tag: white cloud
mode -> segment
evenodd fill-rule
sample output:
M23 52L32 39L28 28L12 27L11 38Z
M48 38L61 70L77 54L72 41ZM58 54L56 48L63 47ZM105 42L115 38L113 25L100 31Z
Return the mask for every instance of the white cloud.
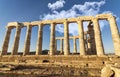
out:
M55 10L63 7L65 3L65 1L63 0L58 0L60 1L56 1L56 2L52 4L53 3L48 3L48 8L52 10Z
M82 5L80 4L76 5L76 4L71 7L71 9L65 10L61 10L60 12L55 10L56 9L59 7L53 8L60 2L58 1L52 4L49 3L48 6L49 4L49 8L53 10L50 10L53 12L51 13L45 14L41 16L40 17L41 20L55 19L60 18L65 18L76 17L85 15L89 15L92 16L90 15L95 16L96 14L103 13L110 13L114 14L110 11L106 11L102 12L100 11L100 7L106 3L105 0L104 1L96 2L86 2ZM78 29L77 24L73 23L71 24L69 24L69 33L73 35L77 35L78 33ZM56 27L56 31L60 32L61 33L65 32L63 31L64 29L63 25L59 25L57 26ZM105 22L100 21L100 26L102 30L104 26L108 24ZM87 24L89 24L85 22L83 25L84 25L84 30L87 30ZM64 2L66 1L62 2L62 3L66 3ZM62 0L61 0L59 1L64 1Z

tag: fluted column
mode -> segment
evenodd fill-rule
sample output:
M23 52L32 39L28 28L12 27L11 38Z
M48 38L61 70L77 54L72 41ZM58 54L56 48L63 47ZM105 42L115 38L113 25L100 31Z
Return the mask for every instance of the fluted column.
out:
M77 49L76 42L76 38L73 39L74 45L74 53L77 53Z
M99 24L98 19L94 18L93 20L94 28L95 37L95 41L96 45L97 55L104 55L104 51L102 39L101 34L100 28Z
M78 22L77 20L78 25L79 37L80 35L79 39L80 49L80 55L85 55L86 54L85 51L86 53L85 47L84 34L83 27L83 23L80 19Z
M7 27L7 30L4 40L1 53L0 55L7 55L8 46L9 44L10 36L12 28L11 27Z
M120 56L120 37L118 29L116 22L116 21L115 17L112 16L108 18L110 25L111 32L114 45L115 55L116 55Z
M43 26L41 24L37 27L39 27L38 32L38 37L36 50L36 55L42 54L42 34Z
M17 27L16 30L15 39L14 40L13 47L11 55L17 55L18 53L19 42L21 30L21 27Z
M60 52L62 55L63 51L63 39L60 39Z
M57 49L57 40L55 40L55 54L58 54Z
M55 53L55 24L53 23L51 23L51 27L50 38L50 51L49 55L54 55Z
M28 55L30 50L30 45L31 33L32 27L33 26L29 25L28 24L27 29L25 41L23 53L23 55Z
M69 55L70 54L69 41L69 31L68 22L66 20L64 23L64 55Z

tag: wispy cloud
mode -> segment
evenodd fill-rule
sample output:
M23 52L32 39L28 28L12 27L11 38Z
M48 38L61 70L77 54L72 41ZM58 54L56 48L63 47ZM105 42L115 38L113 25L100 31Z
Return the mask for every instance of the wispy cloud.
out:
M63 7L65 3L65 1L63 0L58 0L60 1L56 1L56 2L52 4L53 3L48 3L48 8L52 10L55 10Z
M85 2L83 5L79 4L76 5L76 4L71 7L70 9L66 10L57 11L57 9L64 7L65 1L63 0L59 0L52 4L50 3L48 3L48 8L52 10L51 11L52 13L45 14L40 16L40 19L43 20L54 19L61 18L65 18L76 17L85 15L89 16L88 15L92 16L90 15L95 16L96 14L103 13L110 13L114 14L110 11L103 11L102 13L100 9L102 5L103 6L106 2L105 0L98 2ZM70 24L69 25L69 33L73 35L78 35L78 27L76 23L72 23ZM63 25L57 25L56 27L56 31L61 32L59 33L63 33L64 28ZM101 30L106 24L107 26L107 23L101 22L100 23ZM87 30L87 24L89 24L85 22L84 25L84 30Z

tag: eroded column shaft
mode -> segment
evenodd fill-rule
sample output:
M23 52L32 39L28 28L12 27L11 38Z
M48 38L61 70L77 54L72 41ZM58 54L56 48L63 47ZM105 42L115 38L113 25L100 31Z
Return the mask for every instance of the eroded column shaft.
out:
M70 54L69 41L69 29L67 21L65 21L64 24L64 55L69 55Z
M43 27L40 23L38 31L38 37L36 50L36 55L42 54L42 31Z
M2 48L1 55L7 55L8 46L9 44L10 36L12 28L11 27L7 27L7 31L5 36Z
M78 25L79 37L80 35L79 39L80 49L80 55L85 55L86 54L85 51L86 53L85 49L85 45L84 36L83 25L82 21L77 21Z
M115 54L116 55L120 56L120 37L118 29L116 22L115 17L111 16L113 17L110 17L108 18L110 25L111 32L114 46Z
M94 28L95 37L95 41L96 45L97 55L104 55L104 51L102 39L101 34L100 28L99 24L98 19L94 18L93 20Z
M22 28L18 27L16 29L15 39L14 40L13 47L11 55L17 55L18 53L19 41L20 37L21 29Z
M74 45L74 53L77 53L77 49L76 42L76 38L73 39Z
M23 55L28 55L30 51L30 45L31 33L32 27L33 26L29 25L27 27L26 37L24 46Z
M49 55L54 55L55 53L55 48L56 50L55 45L55 24L53 23L51 23L51 27L50 38L50 51Z

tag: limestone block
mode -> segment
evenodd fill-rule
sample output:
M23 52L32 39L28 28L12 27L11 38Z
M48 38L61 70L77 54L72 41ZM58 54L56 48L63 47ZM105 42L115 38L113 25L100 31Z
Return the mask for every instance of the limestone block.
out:
M111 77L114 73L115 72L111 70L110 67L107 66L103 68L101 72L101 77Z

